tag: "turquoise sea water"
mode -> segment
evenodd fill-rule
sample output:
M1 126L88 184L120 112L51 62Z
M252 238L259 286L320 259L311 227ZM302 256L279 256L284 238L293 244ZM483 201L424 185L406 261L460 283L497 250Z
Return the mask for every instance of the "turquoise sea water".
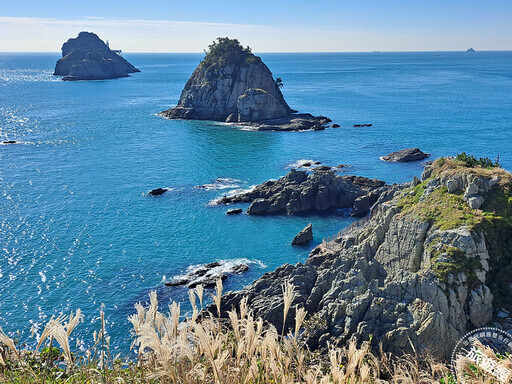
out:
M202 56L197 54L125 54L126 58L142 71L128 78L104 81L64 82L52 75L58 54L0 54L0 140L18 140L19 145L0 145L0 325L8 331L39 326L54 314L82 308L87 320L78 328L81 335L98 328L97 315L102 302L105 306L110 332L117 345L129 345L127 315L133 313L133 303L146 299L148 292L157 289L164 305L171 299L186 301L186 289L163 287L162 280L182 273L191 265L219 260L249 259L252 263L249 273L226 280L226 289L237 289L281 264L303 262L313 246L350 223L351 219L343 215L292 217L225 216L226 207L209 207L208 202L235 188L244 188L286 174L290 165L300 159L313 159L329 165L350 164L347 173L380 178L390 183L407 181L421 173L422 164L391 164L380 161L379 156L402 148L416 146L436 157L464 151L494 159L499 153L502 166L512 170L512 52L482 52L474 53L261 54L274 75L284 80L283 94L293 109L328 116L343 127L319 132L249 132L213 122L168 121L155 114L176 104L183 86ZM293 236L309 222L313 222L315 242L305 249L290 246ZM155 199L145 194L155 187L169 187L173 190ZM193 189L196 185L211 184L225 189ZM359 123L372 123L372 128L352 128ZM236 179L218 183L217 178Z

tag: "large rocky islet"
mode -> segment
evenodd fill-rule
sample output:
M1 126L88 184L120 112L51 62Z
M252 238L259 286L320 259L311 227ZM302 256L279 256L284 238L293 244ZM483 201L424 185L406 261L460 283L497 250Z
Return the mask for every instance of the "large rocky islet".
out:
M311 130L323 130L331 120L323 116L316 116L306 113L298 113L289 106L284 99L281 89L282 83L279 78L275 80L269 69L258 56L254 55L249 47L244 47L235 39L219 38L209 46L207 54L189 78L182 92L177 106L161 112L160 115L170 119L183 119L219 121L249 127L255 130L279 130L286 131Z
M128 77L130 73L140 72L139 70L123 58L118 52L114 51L94 33L90 32L80 32L76 38L71 38L64 43L62 47L62 58L57 61L55 68L54 75L63 76L63 80L101 80Z

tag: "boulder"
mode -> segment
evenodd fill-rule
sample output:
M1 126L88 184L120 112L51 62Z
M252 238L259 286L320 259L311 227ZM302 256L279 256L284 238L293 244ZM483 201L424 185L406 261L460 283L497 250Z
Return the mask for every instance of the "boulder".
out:
M236 208L238 209L231 209L226 212L227 215L231 215L240 214L244 211L240 208Z
M16 144L17 142L13 140L6 140L8 141L3 141L3 144Z
M330 127L334 128L338 128L341 126L338 124L334 124Z
M417 148L408 148L410 149L405 149L397 151L381 157L381 160L391 162L406 162L417 161L422 160L429 157L430 154L423 152Z
M57 61L54 73L54 75L63 76L63 80L100 80L127 77L129 73L141 72L128 62L119 54L111 50L96 34L88 32L80 32L77 38L72 38L63 44L62 49L62 58Z
M294 245L303 245L308 243L313 240L313 237L312 224L310 223L294 237L291 244Z
M237 105L238 113L238 122L247 122L280 118L286 116L288 112L283 103L262 89L256 89L252 88L245 91L238 99Z
M354 217L366 215L370 210L371 209L370 198L368 195L367 195L356 198L353 204L351 215L352 216Z

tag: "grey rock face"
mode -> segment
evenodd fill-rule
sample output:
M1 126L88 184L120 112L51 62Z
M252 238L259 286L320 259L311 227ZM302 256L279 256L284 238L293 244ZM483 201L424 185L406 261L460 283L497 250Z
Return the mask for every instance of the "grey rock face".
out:
M292 241L291 245L303 245L309 243L312 239L313 241L313 234L312 225L310 222L303 230L298 233Z
M128 62L121 56L110 49L96 34L88 32L80 32L77 38L69 39L62 47L62 58L58 60L55 68L54 75L64 76L62 80L95 80L110 79L122 77L127 77L129 73L141 72Z
M245 202L252 202L247 213L253 215L292 214L298 214L311 211L323 211L334 208L351 208L357 198L375 192L368 201L374 203L379 195L383 190L385 183L379 180L355 176L339 176L333 171L316 171L309 175L304 171L293 170L284 177L276 181L269 181L257 186L250 191L237 195L220 199L217 203L226 204Z
M248 304L258 315L281 330L283 301L280 286L288 279L296 288L296 293L286 325L289 330L293 328L295 306L304 307L310 315L325 320L325 326L308 330L305 337L311 348L325 347L327 343L342 344L351 338L361 341L368 340L371 334L388 351L396 353L411 352L411 343L417 351L428 348L448 358L456 342L469 330L487 324L492 320L493 296L489 288L492 266L484 232L466 227L443 230L421 220L413 214L404 214L398 200L407 192L402 185L390 187L380 194L372 210L373 214L366 225L352 235L334 240L332 245L323 244L314 249L305 264L285 265L265 275L241 291L227 293L223 299L225 311L237 305L243 297L248 297ZM437 263L454 263L454 256L465 267L441 278L433 267ZM294 171L287 182L299 186L307 180L307 175ZM432 179L431 188L442 188L454 175ZM470 192L482 194L494 181L478 181L478 190L471 186ZM476 180L468 181L465 176L460 176L460 180L452 184L452 188L466 188ZM278 182L269 182L258 193L271 190ZM267 203L266 210L275 202L267 197L260 200ZM423 175L423 181L431 177Z
M430 154L423 152L417 148L411 148L405 149L399 151L393 152L385 156L381 156L381 160L385 161L394 162L404 162L417 161L422 160L430 156Z
M265 91L264 90L251 88L245 91L238 99L237 105L238 113L238 122L246 122L264 120L279 118L286 116L288 112L284 104L280 101Z

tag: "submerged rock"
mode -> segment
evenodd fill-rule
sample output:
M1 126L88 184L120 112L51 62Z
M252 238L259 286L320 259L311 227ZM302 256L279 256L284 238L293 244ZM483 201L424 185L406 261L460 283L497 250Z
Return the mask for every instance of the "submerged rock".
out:
M227 215L231 215L240 214L244 211L240 208L236 208L238 209L231 209L226 212Z
M484 326L493 320L493 313L510 313L512 309L512 250L509 239L512 234L512 175L504 170L462 167L452 160L441 159L425 169L420 182L422 188L413 187L417 182L392 186L380 195L368 219L315 248L306 262L293 265L286 264L265 275L241 291L227 293L222 300L223 317L227 315L226 311L238 306L244 296L255 315L281 329L283 325L283 302L281 284L288 281L294 285L295 298L291 304L285 328L293 331L296 308L304 307L313 324L302 337L311 348L342 345L352 338L359 342L366 341L371 337L387 351L399 354L428 350L448 359L458 339L472 329ZM461 191L468 196L480 195L485 200L480 210L472 210L464 201Z
M72 38L63 44L62 49L62 58L58 60L55 68L54 75L63 76L63 80L100 80L127 77L129 73L140 72L140 71L123 58L121 55L111 50L96 34L88 32L80 32L77 38Z
M310 222L303 230L298 233L292 241L291 245L303 245L308 243L313 240L313 236L312 225Z
M255 187L249 191L233 196L226 196L219 200L218 204L245 203L252 202L246 213L253 215L290 214L298 214L315 211L324 211L336 208L351 208L358 197L366 195L372 191L377 196L386 189L384 181L355 176L341 176L332 171L316 171L309 175L306 171L292 170L284 177L276 181L268 181Z
M158 188L151 190L148 194L152 196L156 196L161 195L166 192L167 192L167 189L165 188Z
M418 148L410 148L404 149L399 151L393 152L385 156L381 156L381 160L391 162L404 162L417 161L422 160L429 157L430 154L423 152Z
M249 127L256 130L290 130L323 129L330 120L322 116L317 117L307 114L296 114L285 101L280 89L282 82L278 79L274 79L270 71L260 58L252 53L249 47L244 49L236 39L218 38L209 48L208 52L203 60L194 71L184 87L177 106L160 113L163 117L174 119L188 119L221 121Z

